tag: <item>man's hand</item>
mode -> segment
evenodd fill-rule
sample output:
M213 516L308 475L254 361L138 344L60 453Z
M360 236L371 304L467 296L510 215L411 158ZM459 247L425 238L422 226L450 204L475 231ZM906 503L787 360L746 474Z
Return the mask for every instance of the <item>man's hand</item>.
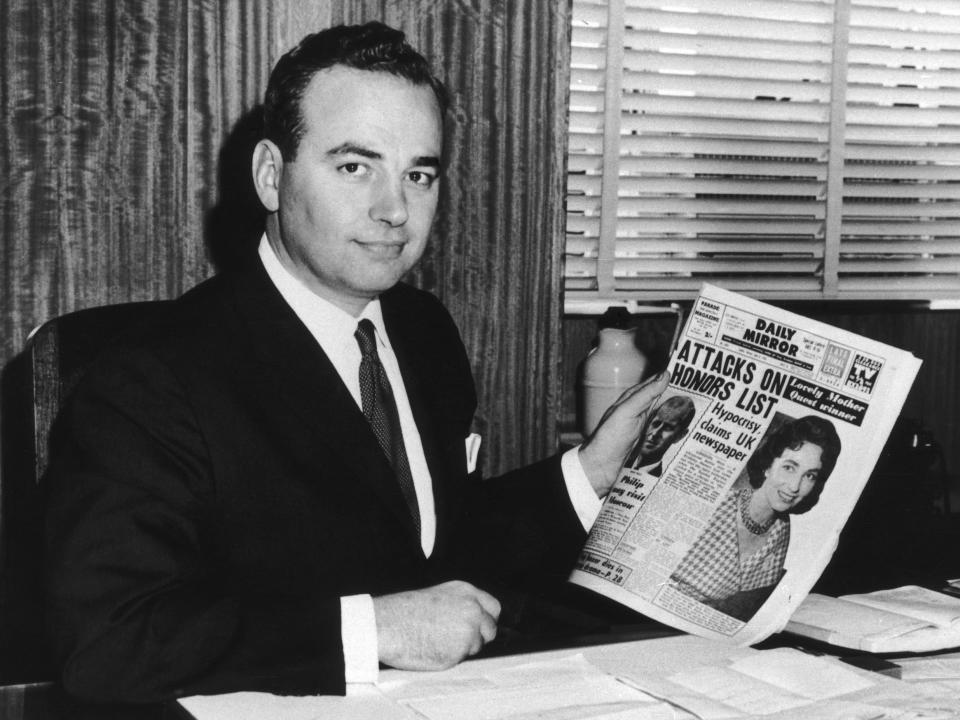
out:
M501 610L499 601L491 595L464 581L452 581L428 588L385 595L373 598L378 638L378 653L380 662L395 668L417 670L438 670L447 668L478 652L484 644L493 640L497 632L497 621Z
M647 415L652 405L667 387L669 375L665 372L627 389L604 414L597 428L579 449L579 459L591 485L599 497L605 497L616 480L625 458L636 442L645 424Z

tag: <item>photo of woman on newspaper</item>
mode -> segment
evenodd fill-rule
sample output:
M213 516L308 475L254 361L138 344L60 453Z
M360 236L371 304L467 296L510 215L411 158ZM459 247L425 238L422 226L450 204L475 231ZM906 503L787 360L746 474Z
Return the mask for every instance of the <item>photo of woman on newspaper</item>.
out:
M785 572L783 568L790 537L790 515L806 512L817 503L823 486L835 466L842 445L832 422L816 416L806 416L798 419L786 418L770 432L747 462L746 470L747 482L738 479L715 511L706 528L671 575L671 580L680 591L702 603L743 621L749 620L770 594Z

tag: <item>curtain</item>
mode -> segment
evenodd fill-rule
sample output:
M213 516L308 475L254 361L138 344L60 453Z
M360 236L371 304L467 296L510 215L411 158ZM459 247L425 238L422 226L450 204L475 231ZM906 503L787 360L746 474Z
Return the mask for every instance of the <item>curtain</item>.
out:
M204 214L217 202L217 153L233 121L257 101L269 62L271 12L265 4L245 3L73 1L46 2L12 1L4 23L2 164L7 181L2 198L4 357L21 348L26 334L38 321L79 308L121 301L173 297L211 273L204 243Z
M248 179L253 108L260 100L270 67L303 33L330 23L379 19L405 29L412 43L428 56L452 90L453 104L445 134L449 167L430 251L411 280L443 298L460 326L477 376L481 402L478 425L485 435L484 470L495 473L552 450L559 407L557 384L561 290L559 283L567 74L568 3L413 0L329 2L231 0L6 0L1 4L0 169L4 173L0 204L0 306L3 321L0 362L6 363L22 349L30 330L45 319L80 308L124 301L175 297L228 261L235 244L257 238L259 227Z

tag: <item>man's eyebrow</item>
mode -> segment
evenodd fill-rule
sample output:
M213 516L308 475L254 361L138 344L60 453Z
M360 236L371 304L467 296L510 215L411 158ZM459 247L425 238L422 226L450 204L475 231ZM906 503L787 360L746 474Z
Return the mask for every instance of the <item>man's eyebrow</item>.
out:
M383 159L383 155L379 152L355 143L349 142L345 142L327 151L326 154L329 157L335 157L345 155L358 155L373 160L378 160ZM439 168L441 164L439 157L430 155L431 156L421 156L414 159L413 166L422 166L426 167Z
M356 155L370 159L382 159L382 154L358 144L349 142L345 142L327 151L326 154L328 157L332 157L351 154Z
M416 158L413 164L415 166L422 166L427 167L440 168L441 165L439 157L433 156L421 156Z

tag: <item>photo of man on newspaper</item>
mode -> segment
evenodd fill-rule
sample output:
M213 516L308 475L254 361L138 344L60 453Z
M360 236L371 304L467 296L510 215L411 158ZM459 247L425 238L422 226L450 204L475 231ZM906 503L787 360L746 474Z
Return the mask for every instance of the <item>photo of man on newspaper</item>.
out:
M718 506L703 532L671 575L671 583L684 594L729 616L748 621L771 593L784 574L784 563L790 539L790 515L806 512L817 503L823 486L833 470L841 449L841 442L833 423L813 415L794 419L778 413L758 449L749 459L745 470Z
M625 467L657 477L662 474L664 455L672 446L684 437L696 413L696 408L692 399L685 395L674 395L661 403L650 415L636 445L625 462Z

